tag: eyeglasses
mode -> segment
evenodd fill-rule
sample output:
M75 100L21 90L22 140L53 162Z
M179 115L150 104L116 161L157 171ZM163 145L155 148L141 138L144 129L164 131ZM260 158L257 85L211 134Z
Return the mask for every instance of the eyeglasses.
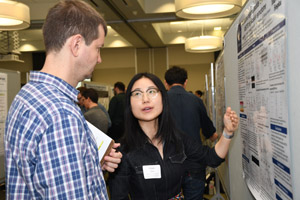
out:
M150 88L146 90L146 93L147 97L152 99L156 97L157 97L158 93L159 93L159 89L155 88ZM137 89L138 90L135 90L131 92L131 96L136 99L142 99L143 95L145 92L142 91Z

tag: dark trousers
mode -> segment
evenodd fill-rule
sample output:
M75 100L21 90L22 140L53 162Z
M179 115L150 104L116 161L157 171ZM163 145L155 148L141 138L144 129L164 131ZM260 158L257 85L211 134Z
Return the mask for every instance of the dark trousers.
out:
M187 200L203 200L203 196L205 187L205 181L202 180L197 177L194 177L190 175L186 175L184 179L183 185L183 189L184 199Z

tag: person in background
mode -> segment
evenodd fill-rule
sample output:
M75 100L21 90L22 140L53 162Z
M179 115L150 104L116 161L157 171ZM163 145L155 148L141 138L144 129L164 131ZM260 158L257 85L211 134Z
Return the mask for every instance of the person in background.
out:
M78 105L80 108L83 114L86 112L86 109L84 105L84 98L82 96L83 91L84 91L88 88L84 87L78 87L77 89L79 92L77 97L78 101Z
M124 83L120 82L116 82L114 85L114 92L115 96L110 100L108 112L111 120L112 121L112 125L109 129L108 131L108 135L116 141L119 141L122 136L123 136L124 128L124 120L125 100L125 87Z
M139 73L133 77L128 86L126 94L125 125L125 134L121 144L122 160L118 168L115 172L110 174L109 185L110 196L112 200L127 199L129 194L131 200L148 200L157 199L161 200L176 199L183 199L181 192L182 180L185 172L184 165L193 162L216 167L223 162L229 148L230 140L222 136L217 144L212 148L200 145L192 138L177 129L171 117L169 102L167 93L163 84L157 76L147 73ZM226 135L231 137L238 126L239 120L236 114L231 108L227 108L224 118L224 122L225 126L224 131Z
M97 91L91 88L87 88L89 89L84 90L82 94L82 96L84 99L84 105L87 110L84 114L85 119L103 132L106 133L107 133L108 127L108 120L105 114L100 108L98 105L98 96Z
M43 34L46 53L46 59L42 71L31 71L30 80L19 92L12 103L7 116L4 140L5 145L6 199L12 200L29 199L108 199L107 191L102 170L114 172L121 160L122 154L114 149L120 145L116 144L110 151L109 155L104 157L105 163L101 166L97 151L97 145L83 115L76 103L78 92L75 87L78 83L86 78L90 78L96 64L101 62L100 49L103 45L107 30L105 21L93 7L83 1L71 0L67 1L61 1L49 10L43 26Z
M202 143L200 135L200 130L202 130L202 134L207 138L214 142L218 137L218 135L214 126L207 114L206 109L201 99L190 93L185 90L187 83L188 78L186 69L175 66L165 72L165 85L168 90L168 94L172 116L174 119L179 129L192 137L201 147ZM205 187L206 165L202 165L202 163L192 163L187 164L186 175L184 179L183 190L184 195L186 200L202 200Z
M81 86L83 87L78 87L77 90L79 91L78 95L77 99L78 97L78 104L83 114L86 112L86 109L84 105L84 98L82 98L82 93L88 88ZM99 102L98 103L99 108L103 111L106 116L108 120L108 128L111 127L112 122L111 121L110 117L105 107Z
M199 97L200 98L203 96L203 92L199 90L196 90L195 93L195 95Z

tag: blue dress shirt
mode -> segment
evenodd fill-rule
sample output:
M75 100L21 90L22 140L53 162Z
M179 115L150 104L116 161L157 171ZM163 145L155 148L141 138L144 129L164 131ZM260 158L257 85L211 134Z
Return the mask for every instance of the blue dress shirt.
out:
M79 108L76 104L78 91L73 87L59 78L52 75L40 72L31 72L30 77L30 82L24 86L16 96L10 108L7 118L5 130L6 176L6 199L108 199L105 182L103 176L97 152L97 147L94 139Z

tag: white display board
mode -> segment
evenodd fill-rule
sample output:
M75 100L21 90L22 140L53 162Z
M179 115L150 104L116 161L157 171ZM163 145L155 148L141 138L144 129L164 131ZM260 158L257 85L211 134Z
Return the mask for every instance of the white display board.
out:
M225 82L224 65L223 52L221 52L216 62L215 67L215 95L216 99L215 99L216 119L216 129L219 134L223 132L224 125L223 121L223 117L226 111L225 96Z
M9 70L3 69L0 68L0 184L4 182L5 180L5 153L4 140L5 124L7 113L12 102L15 97L15 96L19 91L21 87L21 77L20 72L16 71Z
M288 112L285 121L286 126L280 125L286 129L286 135L274 130L269 134L273 139L276 134L286 137L287 143L283 145L283 153L289 161L286 167L279 168L272 160L270 171L264 170L268 177L287 174L284 169L290 169L290 175L283 177L279 177L287 179L282 183L274 179L272 189L275 183L275 190L266 192L274 195L274 191L278 192L271 199L291 199L290 195L296 200L300 199L300 160L299 151L300 153L300 136L299 132L300 128L300 108L299 104L300 94L299 90L300 80L299 76L300 72L299 64L300 62L299 50L300 42L300 28L299 24L300 14L299 10L300 6L300 0L248 0L243 9L224 36L224 68L226 80L225 85L226 93L225 97L226 101L226 106L230 106L240 114L246 114L239 111L242 107L246 112L245 104L240 105L240 89L239 85L241 76L239 68L241 64L240 60L254 56L257 60L254 59L253 63L255 67L250 69L257 70L257 63L262 63L265 58L257 56L257 49L264 47L266 48L261 52L268 52L268 59L273 59L275 63L279 63L285 67L284 72L280 72L282 77L286 76L285 84L276 86L286 89L271 95L288 96L284 103L287 105L287 109L277 111ZM230 145L230 151L228 155L228 166L229 178L225 183L230 185L229 198L233 200L243 199L244 200L263 199L265 197L258 197L249 189L249 185L246 179L245 166L248 166L247 171L258 172L250 168L249 164L242 166L246 163L244 155L247 147L252 140L245 140L243 130L242 122ZM238 37L245 34L243 32L238 36L239 25L248 14L248 29L249 33L247 36L253 35L250 44L246 44L241 41L241 49L238 53ZM280 98L272 99L268 96L267 116L270 122L269 127L271 127L271 118L275 118L276 110L270 110L270 105L276 101L279 106ZM247 176L248 180L253 180L256 191L263 190L258 187L266 188L263 181L259 183L258 179L262 172L253 177ZM261 83L257 81L260 77L256 77L255 82L256 88L262 87ZM260 154L266 154L273 156L273 146L270 152L260 152ZM239 57L248 47L249 51L244 56ZM263 116L262 112L256 112L256 116ZM261 65L260 70L266 70L265 65ZM280 54L280 57L269 57L275 54ZM288 186L284 186L284 182L292 182ZM261 166L268 166L262 160ZM247 131L249 135L254 136L253 132ZM281 65L272 65L275 69ZM264 126L258 127L264 131ZM251 156L248 162L253 162ZM258 124L255 125L260 125L258 120L254 118ZM274 53L279 50L283 53ZM284 47L278 46L280 42ZM249 48L253 43L253 49ZM271 146L275 142L271 140ZM266 73L271 73L269 69ZM260 39L260 42L254 43Z
M293 191L291 171L290 134L288 128L288 109L287 76L287 34L285 8L285 1L277 0L269 0L261 1L253 0L248 2L238 20L237 35L238 82L239 86L240 118L240 127L242 143L242 158L244 177L248 187L256 199L293 199Z
M5 119L6 121L8 103L7 102L7 74L5 73L1 73L0 71L0 156L4 156L4 139L5 123Z

